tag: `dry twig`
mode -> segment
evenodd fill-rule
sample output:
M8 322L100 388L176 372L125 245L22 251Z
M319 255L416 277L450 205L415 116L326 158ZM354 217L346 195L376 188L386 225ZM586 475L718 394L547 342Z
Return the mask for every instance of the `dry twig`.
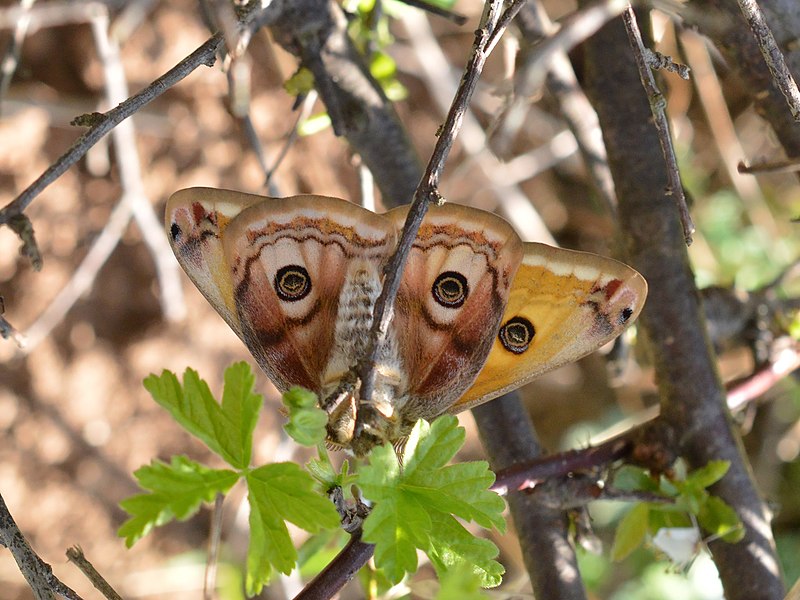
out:
M776 86L784 96L795 121L800 122L800 91L791 73L788 68L783 54L777 44L760 8L755 0L738 0L739 7L753 33Z
M0 497L0 545L9 549L22 573L32 590L36 600L54 600L56 593L70 600L83 600L76 592L61 582L52 572L52 568L39 557L31 547L18 527L9 510L1 494Z
M633 8L629 7L623 12L623 19L639 72L641 82L647 94L667 168L668 180L668 195L672 196L676 204L683 228L684 236L687 245L691 244L692 239L695 229L686 201L671 137L669 123L665 112L666 100L658 88L647 60L647 50L644 45Z
M390 317L401 280L404 267L419 228L431 202L438 202L442 200L438 190L438 186L445 163L459 130L470 99L489 53L510 21L523 5L524 0L516 0L501 14L502 4L499 0L488 0L482 26L477 30L473 51L427 167L415 194L396 251L387 263L382 291L376 303L366 354L358 365L358 374L361 381L361 401L370 400L373 392L377 358L387 336Z

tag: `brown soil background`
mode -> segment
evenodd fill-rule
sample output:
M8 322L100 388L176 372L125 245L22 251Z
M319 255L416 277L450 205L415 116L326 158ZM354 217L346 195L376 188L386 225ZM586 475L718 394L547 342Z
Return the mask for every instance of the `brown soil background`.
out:
M219 392L222 369L233 360L249 360L246 349L181 273L187 317L170 323L163 316L154 262L136 224L131 224L91 288L33 351L21 357L10 341L0 341L0 491L24 534L57 575L86 598L100 597L64 557L66 548L77 544L125 598L199 598L209 521L208 510L185 523L167 525L128 550L114 533L126 518L117 503L137 491L131 472L156 457L166 460L178 453L219 464L199 443L190 439L144 392L142 378L166 368L180 373L191 365ZM88 25L67 25L40 30L28 37L0 119L0 203L5 205L58 157L81 132L68 124L75 115L104 109L102 70ZM165 200L173 191L196 184L262 192L263 175L227 105L227 79L218 66L201 68L134 117L145 190L160 220ZM112 150L104 143L52 185L28 209L44 259L44 268L38 273L18 253L18 238L6 228L0 229L0 295L4 297L7 319L22 331L35 321L71 278L107 222L122 193ZM168 70L208 38L193 1L177 0L158 4L123 44L122 55L131 94ZM613 226L590 202L573 159L562 174L545 174L522 184L548 223L566 244L607 253ZM603 362L596 357L544 379L531 407L546 446L556 450L563 430L578 421L591 420L615 402L611 391L594 383L605 378ZM349 149L328 130L296 142L274 179L283 195L308 192L358 199L357 173ZM295 71L295 59L278 49L263 32L251 44L253 67L252 119L269 158L276 156L293 123L292 98L283 91L282 82ZM409 73L400 73L410 97L399 108L422 158L429 155L441 117L422 82ZM299 458L281 437L277 393L260 372L257 385L267 402L257 433L256 463ZM457 148L443 186L451 200L491 207L491 192L466 169L454 168L464 159ZM242 557L246 543L240 490L227 501L225 535L233 561ZM0 551L0 599L15 600L32 597L8 552ZM441 42L456 66L462 64L472 40L472 26L460 28L437 22ZM643 377L620 393L623 406L632 411L642 406L639 394L651 384ZM494 57L485 77L484 97L504 82L501 60ZM512 583L519 568L516 545L510 538L501 544ZM472 439L464 456L475 457L482 453L466 416ZM399 43L396 57L402 68L415 69ZM464 3L471 25L477 21L476 3Z

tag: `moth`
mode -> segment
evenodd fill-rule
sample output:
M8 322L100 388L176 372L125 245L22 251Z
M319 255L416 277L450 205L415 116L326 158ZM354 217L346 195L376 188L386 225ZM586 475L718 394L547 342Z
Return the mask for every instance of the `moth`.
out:
M194 188L177 191L167 202L165 225L175 255L190 279L242 340L279 391L297 384L315 392L328 415L328 442L361 456L385 441L400 445L417 420L466 410L519 387L539 375L588 354L620 334L639 314L648 291L645 279L633 269L608 257L523 242L507 222L492 213L452 203L431 207L420 228L404 270L385 345L378 358L372 398L360 398L358 386L341 386L366 348L375 302L381 291L384 265L394 251L408 211L404 206L379 215L342 199L313 195L271 198L212 188Z

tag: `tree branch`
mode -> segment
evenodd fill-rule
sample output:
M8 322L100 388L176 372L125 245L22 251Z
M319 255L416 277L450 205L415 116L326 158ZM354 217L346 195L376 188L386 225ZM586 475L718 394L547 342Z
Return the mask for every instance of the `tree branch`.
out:
M33 550L18 527L9 510L1 494L0 497L0 544L10 550L19 568L32 590L36 600L54 600L54 594L58 594L70 600L81 600L80 596L73 590L61 582L53 573L50 565L44 562Z
M639 320L651 341L663 416L676 435L677 449L688 461L690 468L699 468L714 459L729 460L731 465L727 474L711 491L736 508L745 528L744 540L734 545L718 540L709 544L729 600L760 598L783 599L783 590L773 538L769 527L770 513L758 494L738 438L732 428L725 402L725 394L717 374L716 361L707 336L700 305L685 246L683 229L665 190L668 177L660 150L658 133L652 123L649 103L639 84L639 76L629 48L623 23L614 21L586 43L587 70L586 75L587 90L600 116L618 195L620 220L630 261L648 281L650 288L647 304Z
M0 211L0 225L8 223L11 219L21 214L44 189L80 159L96 143L119 123L133 114L190 74L200 65L212 66L216 60L216 52L223 38L218 34L209 39L190 55L161 77L157 79L140 92L129 98L110 111L91 117L94 122L88 131L81 135L65 153L61 156L38 178L11 202Z

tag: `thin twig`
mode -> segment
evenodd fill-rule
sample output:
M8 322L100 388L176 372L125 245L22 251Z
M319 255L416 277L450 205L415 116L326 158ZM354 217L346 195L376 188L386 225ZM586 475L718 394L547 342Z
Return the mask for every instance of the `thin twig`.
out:
M36 600L54 600L54 594L59 594L69 600L83 600L76 592L61 582L52 572L52 568L35 553L16 524L1 494L0 496L0 545L9 549L19 568L32 590Z
M82 550L77 546L67 550L66 554L69 560L76 565L92 584L103 596L109 600L122 600L122 598L107 581L86 558Z
M216 579L219 562L219 554L222 529L223 503L225 496L219 492L215 498L212 514L212 521L210 529L208 556L206 563L206 567L203 588L203 596L204 600L211 600L214 596L214 591L216 587Z
M272 179L275 173L282 163L292 146L297 140L299 136L298 130L299 124L308 118L318 97L316 90L311 90L302 101L296 120L288 134L285 142L278 154L275 158L272 165L267 172L266 179L266 183L269 188L273 185Z
M7 8L0 9L0 29L16 29L17 25L21 19L27 16L29 20L26 32L30 35L42 28L65 25L73 23L86 23L95 15L98 10L108 10L102 2L76 2L72 0L65 0L60 2L47 2L28 9L21 5Z
M756 234L761 236L763 244L768 247L781 234L778 225L757 180L751 177L744 177L737 170L736 165L745 152L739 138L708 49L705 38L693 31L687 29L681 32L680 39L684 54L693 71L694 86L707 119L710 131L723 165L734 188L744 204L749 221L756 226Z
M560 113L572 133L591 180L610 214L616 215L616 194L613 180L608 165L607 155L596 113L580 85L567 52L561 49L554 51L547 67L546 86L558 103ZM543 39L555 34L559 29L550 19L541 2L530 0L517 20L525 42L531 46L523 48L524 58L517 77L524 86L529 77L527 71L531 63L531 54L536 54L538 45ZM501 139L510 143L530 112L527 108L531 92L520 89L503 117Z
M522 102L527 97L532 96L542 85L553 58L559 54L567 53L594 34L604 25L624 11L629 7L629 0L601 0L595 4L585 7L566 18L558 29L541 42L528 56L524 66L525 78L520 84L519 94Z
M641 82L647 94L667 168L668 180L668 194L672 196L676 204L680 217L686 244L690 246L695 229L686 201L678 167L677 160L671 138L669 123L665 112L666 102L656 83L646 57L647 50L644 45L633 8L628 7L623 13L623 19L630 43L636 62Z
M739 6L748 24L752 31L776 86L784 96L795 121L800 122L800 91L793 77L786 64L785 58L778 46L760 8L755 0L738 0Z
M68 311L83 294L91 288L98 273L118 244L130 221L133 210L133 203L123 198L113 210L105 226L68 282L39 316L23 333L23 353L29 353L43 341L56 325L61 322Z
M424 174L414 196L397 249L386 265L383 287L375 307L366 354L358 366L358 373L361 380L361 400L369 402L373 393L377 358L386 340L394 303L400 284L404 267L420 226L431 201L440 202L442 198L437 189L445 163L460 128L461 122L488 56L486 49L495 42L501 31L497 23L508 23L523 5L524 0L516 0L510 5L505 14L501 14L502 2L498 0L489 0L486 5L482 27L477 30L472 54Z
M660 70L665 70L676 74L686 81L690 78L690 69L688 66L675 62L672 58L657 51L645 48L645 58L651 69Z
M2 114L2 103L5 98L14 73L18 65L21 48L24 39L27 34L30 23L30 12L35 0L20 0L19 8L22 12L19 19L9 40L0 68L0 114Z
M766 365L745 379L734 382L727 387L727 400L728 408L733 412L741 410L748 403L761 396L788 375L800 368L800 349L797 344L793 344L782 350Z
M741 161L737 165L738 172L744 174L771 173L784 173L800 171L800 158L795 157L784 160L762 162L760 163L752 163L748 165Z
M658 421L661 417L658 406L652 406L628 420L636 424L608 437L609 431L600 434L594 438L608 438L594 446L567 451L516 465L496 472L496 480L491 489L504 496L510 491L531 488L548 479L564 477L574 472L604 469L616 462L635 455L642 450L636 446L643 440L652 445L654 439L644 434L648 431L658 431ZM788 375L800 368L800 348L795 344L786 348L776 356L771 364L765 366L744 379L726 384L726 403L731 412L739 412L749 403L755 401Z
M132 203L133 216L154 261L159 288L162 312L168 321L178 321L184 317L186 311L179 274L179 268L163 232L162 221L156 215L151 202L146 193L141 170L141 164L136 143L136 134L133 120L124 120L112 131L112 136L123 193L122 200ZM92 31L103 68L106 97L109 106L118 105L128 96L128 87L118 45L109 35L109 15L105 13L92 19Z
M475 165L492 185L491 190L498 204L498 212L513 224L523 239L532 240L556 245L554 238L520 186L510 180L499 180L495 176L504 166L488 148L487 135L472 109L463 114L459 144L470 159L457 167L450 176L451 180L458 180L459 172ZM458 87L460 76L450 65L435 37L427 19L421 14L410 12L402 17L406 30L411 33L410 46L415 55L429 92L442 113L446 114Z
M438 16L442 17L458 25L463 25L467 22L467 18L464 16L431 3L424 0L400 0L401 2Z
M5 309L3 297L0 295L0 336L4 339L12 339L20 349L24 346L24 336L5 319L4 314Z
M69 149L38 178L10 203L0 211L0 225L8 223L11 218L22 213L35 198L50 184L74 164L95 144L122 121L130 116L190 74L200 65L212 66L216 60L216 52L223 38L218 34L209 39L167 73L153 82L140 92L106 113L87 131L77 139Z
M588 470L605 467L618 460L630 455L633 445L628 437L629 432L594 447L567 451L554 455L546 456L534 461L523 463L496 472L496 479L491 489L501 495L505 495L512 491L533 488L538 483L553 477L562 477L577 471Z

